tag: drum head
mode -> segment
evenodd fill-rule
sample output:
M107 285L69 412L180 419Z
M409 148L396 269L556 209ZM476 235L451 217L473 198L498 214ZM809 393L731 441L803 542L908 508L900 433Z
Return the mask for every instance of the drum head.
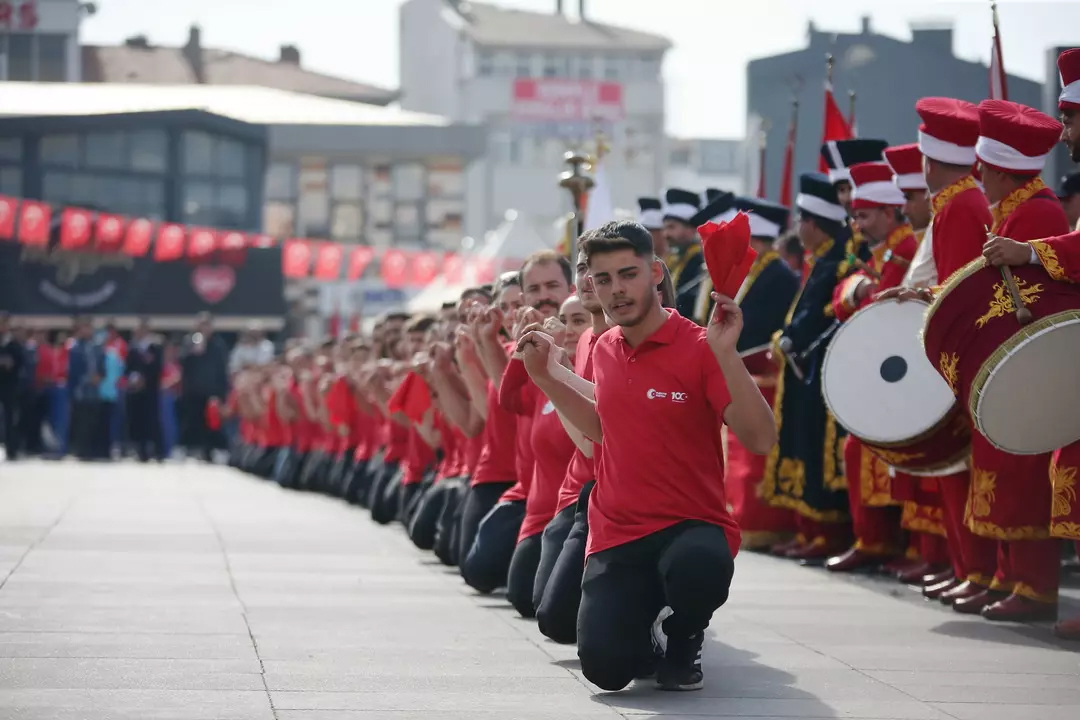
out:
M852 434L867 442L886 445L906 442L932 430L949 412L956 401L949 387L926 357L919 338L927 305L923 302L886 300L872 304L856 313L837 331L827 352L823 366L822 392L827 405L840 424Z
M1080 440L1080 384L1077 380L1077 351L1080 346L1080 320L1071 319L1034 332L1008 351L989 371L986 381L980 387L974 386L970 404L976 427L993 445L1006 452L1022 455L1046 453Z

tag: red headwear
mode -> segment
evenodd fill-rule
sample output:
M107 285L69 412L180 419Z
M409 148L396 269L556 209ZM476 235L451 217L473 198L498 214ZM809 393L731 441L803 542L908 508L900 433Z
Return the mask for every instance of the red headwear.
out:
M1080 48L1073 48L1060 53L1057 63L1060 75L1062 90L1059 97L1059 110L1080 110Z
M1041 172L1050 153L1060 138L1062 127L1060 123L1045 114L1027 106L1007 100L983 100L978 107L980 122L980 135L976 148L978 159L987 166L1014 174L1035 175Z
M849 170L854 188L851 205L853 209L893 206L902 206L905 202L905 196L893 181L893 170L886 162L872 162L853 165Z
M922 120L919 130L918 146L923 155L939 162L957 165L973 165L976 159L974 148L979 135L979 121L977 107L972 103L957 99L937 97L929 97L918 100L915 107Z
M926 190L927 186L922 167L922 154L916 142L904 145L890 147L885 150L885 157L894 174L894 183L902 190Z

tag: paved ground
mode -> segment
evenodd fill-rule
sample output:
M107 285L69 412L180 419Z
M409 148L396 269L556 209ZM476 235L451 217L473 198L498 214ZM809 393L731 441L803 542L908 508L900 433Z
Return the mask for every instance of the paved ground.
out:
M847 581L766 558L740 555L731 603L718 616L705 651L707 688L701 693L671 695L640 687L618 694L598 693L579 676L574 650L544 642L532 624L517 618L503 601L468 594L456 576L412 549L400 530L376 528L361 512L325 498L288 493L221 467L0 463L0 720L379 720L444 719L553 720L632 717L861 718L908 720L1075 720L1080 717L1080 654L1055 645L1044 628L990 626L923 603L906 590L867 580Z

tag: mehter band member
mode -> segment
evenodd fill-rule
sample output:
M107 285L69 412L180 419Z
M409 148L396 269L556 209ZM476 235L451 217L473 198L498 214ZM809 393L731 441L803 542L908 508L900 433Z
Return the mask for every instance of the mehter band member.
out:
M600 445L597 482L589 506L590 535L578 622L578 653L585 678L607 691L623 689L634 679L656 674L661 688L673 691L702 688L701 648L712 614L727 601L740 533L726 506L720 431L725 421L750 450L764 454L776 439L770 411L735 349L742 324L741 309L729 298L718 298L718 309L707 330L661 306L655 290L663 272L646 229L634 222L608 223L581 244L599 300L616 327L601 336L594 350L595 401L550 372L549 361L558 350L542 333L528 333L519 344L531 376L543 392L579 431Z
M692 319L703 266L702 248L694 219L701 209L703 199L697 194L687 190L672 188L666 191L663 210L664 232L670 251L667 262L676 294L676 306L680 314Z
M837 195L834 185L823 174L803 174L796 202L799 212L799 238L809 255L807 262L811 267L805 285L788 312L783 330L775 336L773 356L782 359L785 369L780 373L773 409L780 442L769 454L762 486L763 498L772 506L795 510L798 533L792 542L773 548L775 554L802 561L819 563L846 546L849 520L846 481L843 473L840 428L826 408L821 393L821 364L836 322L830 303L845 259L844 240L847 236L847 214Z

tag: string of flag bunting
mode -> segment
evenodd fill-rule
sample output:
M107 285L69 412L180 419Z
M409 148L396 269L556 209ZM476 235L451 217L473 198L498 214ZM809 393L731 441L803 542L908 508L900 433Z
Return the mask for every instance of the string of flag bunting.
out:
M123 254L134 257L150 257L159 263L183 260L240 265L248 249L262 249L279 246L279 240L268 235L190 226L72 207L58 207L35 200L0 196L0 241L15 241L30 247L47 247L55 236L58 248L70 251ZM465 257L453 252L391 248L378 250L369 246L303 238L291 238L280 242L284 277L292 279L311 278L328 281L361 279L377 260L378 273L384 283L390 288L423 287L442 275L451 286L468 281L483 284L493 283L499 272L520 267L521 260Z

